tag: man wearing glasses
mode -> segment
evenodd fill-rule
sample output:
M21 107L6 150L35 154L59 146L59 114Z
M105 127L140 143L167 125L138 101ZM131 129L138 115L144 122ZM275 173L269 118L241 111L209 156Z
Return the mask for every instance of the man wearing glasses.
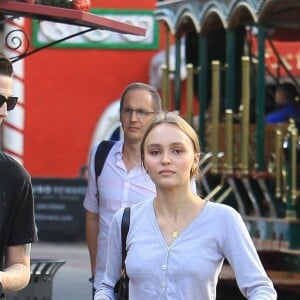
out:
M124 140L115 143L109 153L105 161L101 174L97 180L99 195L99 201L97 198L97 190L94 167L96 150L97 146L92 149L90 156L88 182L88 188L84 202L84 206L86 210L86 238L90 256L92 277L94 277L94 287L96 290L104 276L107 255L109 227L114 213L120 208L128 206L155 196L155 187L149 176L142 168L140 154L140 144L143 136L146 130L156 113L161 112L161 100L157 90L147 84L139 83L132 83L122 93L120 105L120 119L124 134Z
M3 292L20 290L28 284L30 277L30 248L36 237L34 217L34 205L32 191L31 178L25 169L17 162L14 159L0 151L0 299L4 297ZM18 98L12 96L13 76L13 68L11 62L0 53L0 126L10 110L14 109L17 102Z

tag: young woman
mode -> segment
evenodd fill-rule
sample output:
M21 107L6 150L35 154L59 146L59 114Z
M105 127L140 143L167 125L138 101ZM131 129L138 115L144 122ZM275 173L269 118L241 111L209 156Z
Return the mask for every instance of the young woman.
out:
M261 263L246 227L239 213L229 206L205 201L191 191L190 184L190 178L197 175L200 153L200 149L197 135L190 125L175 113L168 112L158 115L145 133L141 146L141 152L143 165L155 184L157 195L152 201L144 201L132 207L129 233L127 237L127 251L126 266L129 279L129 300L138 300L177 299L184 300L208 300L216 298L216 286L223 262L225 258L229 261L235 273L239 288L245 297L257 300L261 299L270 300L276 299L276 292ZM105 276L96 294L95 299L114 299L113 288L120 275L121 261L121 236L120 229L123 210L119 210L115 215L110 228L108 261Z

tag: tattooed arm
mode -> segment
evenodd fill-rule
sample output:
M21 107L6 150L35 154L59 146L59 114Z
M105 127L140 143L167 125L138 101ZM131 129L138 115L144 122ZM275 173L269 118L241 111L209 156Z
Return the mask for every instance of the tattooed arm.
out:
M9 246L7 250L6 261L6 267L4 271L0 271L0 286L2 286L3 291L16 291L21 289L25 287L28 283L30 279L30 256L31 244L26 244L24 245Z

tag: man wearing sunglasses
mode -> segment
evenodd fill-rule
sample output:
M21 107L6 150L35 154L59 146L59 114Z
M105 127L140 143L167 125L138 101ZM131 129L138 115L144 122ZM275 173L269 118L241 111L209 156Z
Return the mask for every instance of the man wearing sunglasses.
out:
M0 151L0 299L4 297L3 292L20 290L28 284L30 277L30 252L31 244L36 238L36 233L34 217L34 206L31 179L26 170L16 161L6 154ZM4 56L0 53L0 126L8 112L14 108L17 102L18 98L12 96L13 76L13 68L11 62Z

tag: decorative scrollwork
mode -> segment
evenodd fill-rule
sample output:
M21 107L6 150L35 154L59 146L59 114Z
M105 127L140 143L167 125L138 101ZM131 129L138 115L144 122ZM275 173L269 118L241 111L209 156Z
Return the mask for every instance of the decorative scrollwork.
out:
M21 51L20 51L18 56L13 57L9 58L13 61L17 58L21 56L27 56L24 54L26 54L29 48L30 42L29 38L25 31L21 29L16 29L7 33L6 37L5 38L5 43L8 48L12 50L23 50Z

